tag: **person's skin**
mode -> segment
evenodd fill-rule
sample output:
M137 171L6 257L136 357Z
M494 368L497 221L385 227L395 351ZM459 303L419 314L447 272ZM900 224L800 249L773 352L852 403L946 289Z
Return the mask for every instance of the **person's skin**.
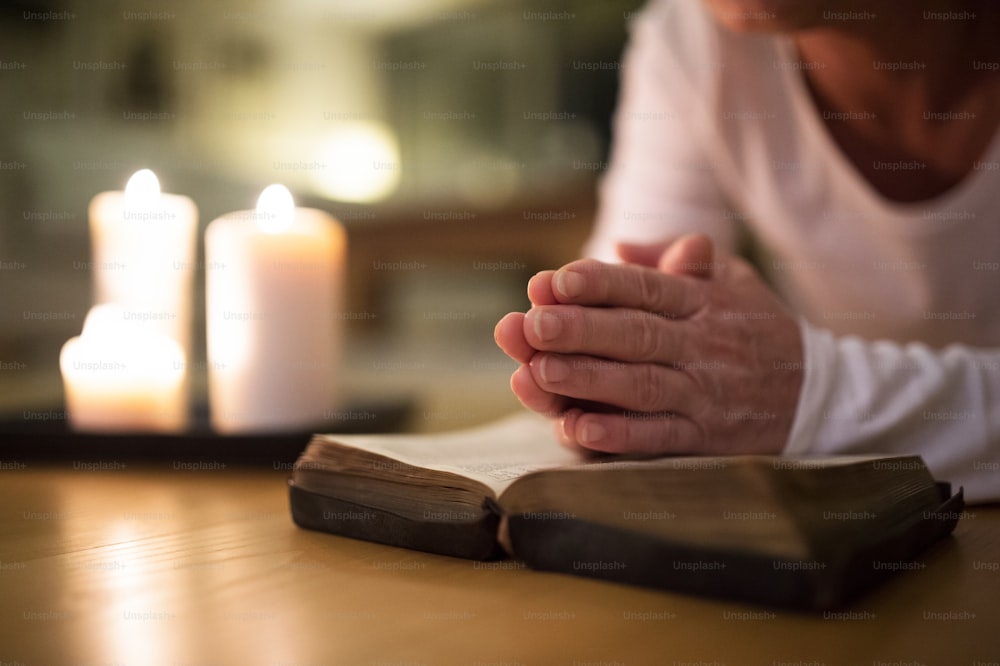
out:
M520 364L511 379L512 390L527 408L555 418L560 439L567 445L605 452L729 454L781 452L790 433L803 377L803 351L798 322L748 264L736 256L714 256L711 241L703 236L689 236L650 247L619 246L622 265L580 259L554 271L539 272L529 283L530 311L506 315L495 327L497 345ZM826 123L832 137L874 189L891 200L912 201L934 197L962 180L984 152L1000 121L1000 87L997 73L972 69L971 61L1000 61L1000 41L994 37L1000 3L878 0L703 0L716 19L730 30L782 32L792 36L802 60L824 65L802 70L818 111L866 111L875 116L871 123ZM975 11L977 21L924 20L924 10ZM878 161L919 160L928 166L920 171L890 172L872 166ZM867 21L824 20L824 12L867 11L877 17ZM925 120L923 111L967 113L968 121L937 122ZM874 62L926 62L925 68L894 71L873 66Z
M585 259L534 276L527 290L534 306L527 314L511 313L499 322L496 331L497 344L523 365L512 375L511 388L527 408L559 418L557 432L564 443L604 452L661 453L694 453L779 452L790 429L802 375L802 349L797 322L743 259L731 256L713 258L711 241L702 235L681 238L661 254L661 248L622 247L623 258L635 263L618 266ZM658 258L659 266L643 266Z

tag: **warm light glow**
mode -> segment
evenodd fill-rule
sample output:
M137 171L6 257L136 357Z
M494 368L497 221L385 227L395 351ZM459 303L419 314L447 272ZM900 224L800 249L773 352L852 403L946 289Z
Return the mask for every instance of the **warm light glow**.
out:
M92 307L85 320L81 335L65 343L60 358L60 366L65 376L78 375L82 372L99 379L102 386L170 385L183 377L185 365L184 356L178 342L165 335L155 333L142 323L132 321L124 308L115 304L103 304Z
M256 208L258 226L263 232L275 234L283 232L291 226L295 212L294 202L291 194L285 186L278 184L271 184L263 190L258 200Z
M90 339L98 339L105 335L120 336L121 322L124 322L124 308L114 304L102 304L92 307L85 318L81 336Z
M151 208L159 197L161 192L159 182L154 172L149 169L141 169L132 175L125 187L125 205L127 209L137 209L142 210Z
M325 166L312 172L313 181L320 192L336 200L359 203L368 203L384 199L397 188L400 178L400 158L397 141L391 129L380 123L369 122L345 123L320 141L315 159Z
M93 307L87 315L81 335L66 342L61 351L60 362L70 419L75 427L91 430L176 430L182 427L186 417L183 386L186 374L185 356L177 340L151 330L145 323L134 321L123 307L113 304L102 304Z

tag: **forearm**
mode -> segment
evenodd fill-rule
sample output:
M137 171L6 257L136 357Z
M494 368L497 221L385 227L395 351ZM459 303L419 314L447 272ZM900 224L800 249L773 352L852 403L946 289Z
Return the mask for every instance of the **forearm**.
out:
M805 375L796 415L785 453L909 453L921 455L938 478L964 487L967 500L975 502L1000 500L1000 349L977 349L955 344L939 351L917 343L904 345L888 342L869 342L853 336L836 338L828 331L803 323L802 330L805 353Z

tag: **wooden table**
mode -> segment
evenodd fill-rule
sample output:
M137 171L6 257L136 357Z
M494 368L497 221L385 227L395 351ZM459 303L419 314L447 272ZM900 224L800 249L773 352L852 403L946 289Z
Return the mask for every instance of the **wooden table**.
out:
M808 664L986 664L1000 661L1000 507L970 507L953 537L938 545L920 561L927 567L904 572L842 614L802 615L526 570L512 562L476 563L365 543L299 529L289 520L285 469L217 469L127 467L102 471L69 462L46 466L2 461L0 476L0 664L105 665L256 664L298 666L325 664L468 664L490 666L529 664L609 665Z

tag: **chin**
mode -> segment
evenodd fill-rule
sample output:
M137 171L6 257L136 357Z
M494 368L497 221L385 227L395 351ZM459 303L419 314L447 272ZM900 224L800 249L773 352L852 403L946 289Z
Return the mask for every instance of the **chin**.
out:
M814 0L702 0L705 6L719 23L732 30L742 32L790 32L814 27L823 23L823 14L833 3Z

